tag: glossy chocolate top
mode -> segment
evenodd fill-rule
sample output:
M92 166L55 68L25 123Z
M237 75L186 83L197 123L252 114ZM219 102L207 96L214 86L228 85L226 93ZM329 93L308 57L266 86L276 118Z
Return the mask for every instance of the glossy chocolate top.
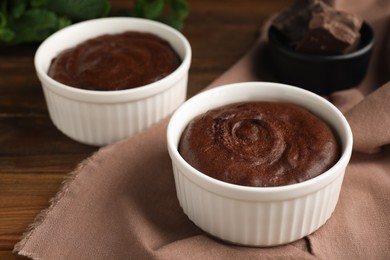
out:
M264 187L271 186L279 186L302 182L323 173L336 163L339 158L339 146L331 128L326 123L306 110L293 104L273 102L252 102L250 103L238 103L213 109L197 117L191 121L183 133L179 145L179 152L186 161L201 172L219 180L239 185Z
M156 81L163 78L173 72L181 64L181 59L168 42L153 34L133 31L129 31L119 34L107 34L86 41L72 48L63 51L54 58L47 74L54 79L64 84L77 88L93 90L119 90L139 87Z

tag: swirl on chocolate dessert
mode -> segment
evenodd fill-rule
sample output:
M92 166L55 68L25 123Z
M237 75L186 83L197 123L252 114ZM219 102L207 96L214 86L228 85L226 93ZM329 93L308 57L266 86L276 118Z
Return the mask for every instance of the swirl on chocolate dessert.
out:
M133 31L116 34L106 34L86 41L74 47L63 51L54 58L47 74L54 79L64 84L77 88L93 90L119 90L139 87L156 81L163 78L173 72L181 64L181 59L168 42L153 34Z
M205 174L222 181L240 185L262 187L287 185L301 182L312 178L324 172L334 165L340 157L339 146L331 128L323 121L305 109L293 104L277 102L246 102L228 105L210 110L192 120L183 133L179 145L179 151L183 158L192 166Z

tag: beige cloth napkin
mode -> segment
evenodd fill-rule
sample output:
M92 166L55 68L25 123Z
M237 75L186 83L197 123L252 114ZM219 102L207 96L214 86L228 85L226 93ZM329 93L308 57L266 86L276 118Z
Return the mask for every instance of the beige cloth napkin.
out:
M328 222L316 232L291 244L269 248L254 248L229 245L207 235L193 224L182 211L177 200L171 165L166 146L166 129L169 118L138 135L103 148L84 161L71 174L47 210L42 212L22 239L14 248L17 253L37 259L244 259L279 258L283 257L305 259L390 259L390 83L385 84L390 78L390 30L390 0L354 1L353 6L341 1L335 3L338 8L359 13L375 27L377 42L368 74L363 83L357 88L332 94L329 98L345 113L354 133L354 152L346 172L339 202L334 213ZM267 43L263 36L247 54L225 73L208 87L213 87L227 83L256 80L252 64L254 57L261 57ZM262 79L270 79L264 63L256 68Z

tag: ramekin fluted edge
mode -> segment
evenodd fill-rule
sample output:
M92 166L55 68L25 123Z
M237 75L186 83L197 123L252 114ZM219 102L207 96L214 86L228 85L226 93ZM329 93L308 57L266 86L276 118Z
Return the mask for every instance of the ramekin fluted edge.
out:
M48 37L39 47L34 58L34 63L38 77L42 86L50 117L55 126L67 136L77 141L87 144L101 146L111 143L135 134L151 126L174 111L186 98L188 74L192 56L191 46L186 38L178 31L162 23L140 18L118 17L100 18L78 23L65 28ZM79 89L59 83L46 75L52 59L61 51L74 46L86 40L104 34L120 33L128 30L154 33L169 42L182 59L182 63L174 72L162 79L147 85L136 88L116 91L99 91Z
M232 243L250 246L272 246L289 243L312 233L322 226L331 216L337 204L346 167L349 161L352 150L352 133L348 123L340 111L328 101L318 95L302 89L286 85L266 82L248 82L223 86L201 93L187 101L176 110L169 123L167 134L168 149L172 162L178 200L185 214L198 226L206 232L218 238ZM246 187L223 182L212 178L198 171L187 163L180 155L177 148L182 132L192 118L210 109L227 104L244 101L257 101L257 100L280 101L294 103L306 108L327 122L334 130L340 140L342 152L339 160L331 169L312 179L296 184L277 187Z

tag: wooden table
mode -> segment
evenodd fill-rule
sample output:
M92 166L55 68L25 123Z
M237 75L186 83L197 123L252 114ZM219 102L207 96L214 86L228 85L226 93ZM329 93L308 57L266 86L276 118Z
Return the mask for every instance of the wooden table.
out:
M26 229L40 211L48 207L49 201L56 193L69 172L75 168L77 164L95 152L99 148L78 143L61 134L52 123L49 117L42 91L33 66L33 57L38 44L27 45L0 49L0 259L25 259L12 254L13 247ZM278 11L288 5L293 0L231 0L223 1L189 0L190 14L185 23L184 34L190 41L193 51L193 59L189 77L188 96L192 96L216 78L244 54L256 38L259 27L271 14ZM114 8L131 8L132 1L110 1Z

